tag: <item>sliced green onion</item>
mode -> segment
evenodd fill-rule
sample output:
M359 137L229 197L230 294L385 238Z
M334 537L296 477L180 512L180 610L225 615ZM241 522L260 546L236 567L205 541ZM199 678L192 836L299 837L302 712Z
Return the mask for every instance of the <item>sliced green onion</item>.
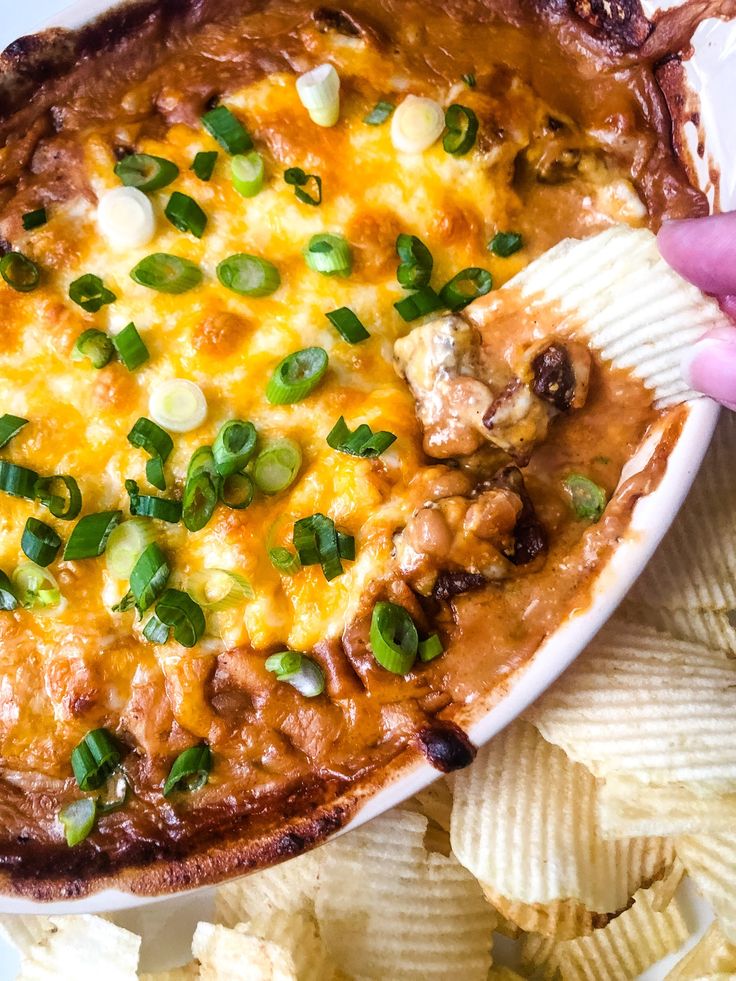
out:
M126 438L135 447L144 449L151 457L146 466L147 479L160 490L164 490L166 486L162 468L173 449L173 441L168 433L155 423L144 417L140 417L136 422Z
M252 502L254 494L254 481L247 473L235 473L222 478L220 482L219 493L220 499L228 508L238 510L246 509Z
M138 559L155 537L155 530L150 521L143 518L132 518L119 524L110 534L105 552L107 568L114 577L121 579L129 579Z
M446 152L456 156L464 155L472 148L476 140L478 129L478 118L473 110L465 106L456 103L449 106L445 114L445 124L447 131L443 139L443 146Z
M394 307L404 321L409 322L439 310L444 306L443 302L436 292L429 286L426 286L394 303Z
M170 568L164 554L156 542L150 542L139 556L130 574L130 587L138 610L141 615L149 608L164 591L170 575Z
M65 548L63 556L65 561L81 560L101 555L105 550L109 536L122 518L122 511L114 510L87 515L80 519L73 530Z
M211 179L218 156L218 151L201 151L196 154L190 169L194 172L198 179L204 182L208 182Z
M161 189L174 181L179 176L179 169L177 165L167 159L147 154L142 153L126 155L116 164L114 171L124 185L136 188L144 192L149 193Z
M367 339L371 336L355 313L349 307L342 307L326 313L326 316L337 330L344 340L351 344L356 344Z
M397 280L405 289L419 289L428 285L430 280L433 267L433 258L428 248L418 237L402 233L396 239L396 251L401 262L397 269Z
M114 349L113 342L104 332L94 328L89 328L81 333L75 343L72 353L72 360L77 361L88 359L94 368L100 369L106 366L113 357Z
M255 594L249 581L238 574L230 571L219 569L206 569L194 574L188 581L188 590L197 603L203 608L216 612L238 606L245 600L253 599Z
M419 643L417 629L411 616L402 606L388 602L380 602L375 605L372 616L370 631L370 642L374 657L382 667L395 674L405 675L412 669L417 655Z
M166 490L166 479L164 471L164 461L157 456L147 460L145 469L148 482L158 489L162 490Z
M36 472L24 467L13 464L0 459L0 490L13 496L35 500L35 486L39 476Z
M128 797L129 787L127 778L124 771L118 767L108 778L102 792L96 800L97 813L102 815L114 812L124 806Z
M231 173L233 185L238 193L247 198L257 195L263 187L265 175L264 160L257 151L253 150L246 154L239 154L233 157L231 163Z
M452 310L456 312L462 309L474 300L490 292L492 285L492 277L488 271L477 267L469 267L456 274L441 290L439 296L443 303Z
M331 64L325 63L305 73L297 78L296 83L297 93L301 102L307 110L312 121L321 126L328 127L335 125L339 118L340 98L339 100L340 80L338 73Z
M438 634L435 633L424 640L420 641L418 645L418 656L422 662L429 662L442 654L444 650L442 642Z
M210 520L218 503L220 480L216 470L212 448L208 446L202 446L190 458L185 484L182 502L182 520L188 530L194 532L201 530Z
M142 259L130 273L132 279L138 284L153 290L168 294L181 294L199 285L202 280L202 273L199 267L188 259L164 253L154 253Z
M216 470L222 477L241 472L254 454L257 440L257 433L254 425L250 422L244 422L236 419L228 421L220 428L212 448Z
M266 670L275 674L278 681L288 683L306 697L315 697L321 694L325 688L325 678L322 669L311 659L302 653L293 651L285 651L269 656L265 662Z
M207 216L197 202L188 195L175 191L171 195L164 212L166 217L172 225L180 231L190 233L196 237L201 239L207 224Z
M288 438L281 438L267 443L261 450L256 458L253 468L253 478L259 490L266 494L276 494L288 488L295 480L302 465L303 456L300 446L294 441Z
M337 530L338 550L340 558L350 561L354 561L356 556L355 537L346 533Z
M125 488L130 498L129 505L132 516L149 517L175 524L181 520L182 514L182 501L147 495L141 495L136 482L129 479L125 481Z
M150 199L143 191L131 186L117 186L99 195L96 214L98 230L113 250L120 253L141 248L151 241L156 231L156 219L153 206Z
M275 547L268 550L269 558L273 567L280 573L290 575L296 573L302 567L298 556L293 553L288 549L283 547Z
M441 135L445 125L444 112L441 105L434 100L424 97L418 97L410 94L405 97L393 114L391 121L391 136L393 145L399 152L413 154L422 153L431 147Z
M86 797L72 802L61 808L58 814L58 818L64 829L67 845L72 848L86 839L95 825L97 810L96 803L93 797Z
M597 522L604 512L607 501L607 495L605 490L584 475L573 473L564 480L563 485L570 498L572 508L579 519Z
M152 240L156 231L156 220L152 203L148 196L142 191L134 187L117 187L103 193L99 198L97 208L97 226L102 236L116 252L125 252L145 246Z
M218 264L216 271L218 279L223 286L240 296L260 297L272 294L280 285L281 281L278 269L270 262L257 256L243 253L239 253L226 258Z
M163 593L156 606L155 617L160 623L173 630L175 641L188 648L194 647L204 633L206 625L205 618L201 608L187 593L176 589L169 588Z
M330 581L344 572L341 560L340 542L333 520L323 514L317 513L307 518L301 519L294 523L293 542L302 566L320 564L326 579ZM350 543L344 541L344 548ZM351 553L354 555L354 546ZM351 536L343 536L347 539Z
M173 378L157 383L149 394L149 411L154 420L165 429L176 432L189 432L199 427L207 417L208 406L204 394L198 385L187 379Z
M68 475L57 475L49 477L39 478L36 482L34 490L35 496L40 503L48 509L53 516L62 520L73 520L79 515L82 505L82 496L78 485L75 479Z
M18 434L23 427L28 424L28 420L9 414L4 414L0 419L0 448L4 447L14 436Z
M101 278L93 274L84 274L70 284L68 292L70 299L86 311L92 313L98 312L105 305L112 304L118 297L105 286Z
M170 627L165 623L154 613L147 621L143 630L143 636L150 642L156 644L164 644L168 642L170 633Z
M24 214L22 218L22 222L24 230L29 231L33 230L46 224L48 220L47 212L44 206L33 211Z
M132 372L149 360L150 354L135 325L131 322L112 338L113 345L125 367Z
M184 750L177 758L171 768L162 792L165 797L176 791L195 792L207 784L212 766L212 754L208 745L204 744Z
M55 558L61 546L61 539L54 529L35 518L28 517L21 539L21 548L24 554L33 562L42 567L48 566Z
M328 358L326 351L319 347L310 347L288 355L278 364L266 389L266 397L271 404L290 404L301 401L315 389L327 372Z
M205 114L202 118L202 122L205 128L216 141L231 155L244 154L253 148L253 142L247 130L226 106L221 105Z
M61 594L56 579L49 571L38 566L32 562L26 562L18 566L14 571L11 577L11 581L19 601L24 608L33 609L57 607L61 601Z
M16 590L7 574L0 570L0 611L6 612L16 610L20 604Z
M521 249L523 243L521 234L514 232L498 232L490 241L488 247L491 252L500 257L505 258L510 256Z
M305 261L309 268L324 275L348 276L352 268L352 261L349 244L343 236L326 233L319 233L312 236L304 252Z
M81 742L76 746L71 755L71 765L79 788L84 792L96 790L102 786L118 764L121 758L120 750L110 733L105 728L98 728L87 733Z
M346 454L364 458L377 458L396 441L396 436L390 432L384 431L373 432L368 424L360 424L355 431L351 431L341 416L325 440L330 447Z
M284 179L287 184L294 187L295 195L297 199L308 205L319 206L322 201L322 180L318 175L312 174L306 174L304 170L297 167L293 167L284 171ZM315 189L314 195L305 189L310 181L314 181Z
M363 117L363 122L369 125L374 126L381 125L387 121L394 111L395 106L390 102L381 99L367 115Z
M462 74L462 79L465 84L470 88L475 88L477 83L475 74L473 73Z
M0 276L9 286L18 292L31 292L39 285L40 277L40 269L34 262L22 253L12 250L0 259Z

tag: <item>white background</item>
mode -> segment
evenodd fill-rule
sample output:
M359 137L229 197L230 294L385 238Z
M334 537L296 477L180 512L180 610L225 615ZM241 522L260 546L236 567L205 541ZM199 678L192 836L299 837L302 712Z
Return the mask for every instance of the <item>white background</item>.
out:
M37 27L48 25L56 13L71 5L67 0L14 0L0 0L0 50L21 34L32 33ZM683 896L688 912L688 920L697 933L702 931L709 918L707 908L695 898L692 889L688 888ZM180 928L184 925L186 932L192 928L193 922L203 912L191 908L200 905L194 900L185 900L182 907L175 901L178 908L172 918ZM17 970L17 961L13 952L8 949L0 938L0 981L11 981ZM161 936L147 937L148 943L144 944L144 957L150 958L149 963L143 965L149 970L159 969L158 957L154 953L161 953ZM670 958L651 969L643 976L650 981L658 981L663 978L676 958ZM120 925L128 925L134 929L139 925L129 921ZM158 920L159 916L152 916L151 911L147 911L151 920ZM124 922L129 917L121 916L115 918ZM169 922L169 936L171 936L173 923ZM171 904L165 904L172 913ZM163 913L163 909L159 906L158 913ZM694 942L693 936L687 946Z
M68 0L28 0L24 3L17 0L0 0L0 49L20 35L32 32L35 28L44 24L56 13L69 5Z

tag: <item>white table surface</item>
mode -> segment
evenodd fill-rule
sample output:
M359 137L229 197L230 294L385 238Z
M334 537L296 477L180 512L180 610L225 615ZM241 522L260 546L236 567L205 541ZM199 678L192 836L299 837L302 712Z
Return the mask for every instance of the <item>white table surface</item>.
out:
M192 930L197 918L208 916L209 903L205 896L194 900L175 900L146 910L132 911L114 916L119 925L134 929L143 929L142 925L147 919L146 934L153 927L144 940L141 965L147 970L157 970L169 966L172 953L162 950L160 929L161 919L175 916L180 937ZM0 49L22 34L27 34L44 25L57 13L70 5L68 0L33 0L28 4L18 3L18 0L0 0ZM683 952L702 934L712 916L708 908L699 898L690 884L686 884L679 893L684 902L689 923L695 932L683 948ZM12 981L18 969L16 954L0 940L0 981ZM673 955L654 966L642 976L641 981L660 981L678 958Z

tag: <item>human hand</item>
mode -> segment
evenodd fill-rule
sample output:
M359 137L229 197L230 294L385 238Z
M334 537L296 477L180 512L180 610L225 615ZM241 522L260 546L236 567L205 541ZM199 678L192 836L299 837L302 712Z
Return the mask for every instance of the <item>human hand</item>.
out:
M703 218L665 222L658 234L658 244L662 256L678 273L704 291L715 295L724 311L736 321L736 211ZM721 327L710 331L695 345L683 364L683 372L693 388L736 411L736 328Z

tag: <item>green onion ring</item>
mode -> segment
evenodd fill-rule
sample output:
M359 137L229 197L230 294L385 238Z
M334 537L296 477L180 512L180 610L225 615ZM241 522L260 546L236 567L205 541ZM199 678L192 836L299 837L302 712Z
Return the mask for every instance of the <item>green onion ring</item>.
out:
M310 347L288 355L277 365L266 389L266 397L271 404L291 404L301 401L317 387L326 373L328 365L328 356L326 351L319 347Z
M395 674L406 675L413 667L418 651L419 641L416 627L412 618L402 606L388 602L380 602L375 605L372 616L370 631L370 642L374 657L382 667Z
M212 767L212 755L209 746L204 744L184 750L176 759L164 784L163 794L166 798L176 791L195 792L207 784Z

